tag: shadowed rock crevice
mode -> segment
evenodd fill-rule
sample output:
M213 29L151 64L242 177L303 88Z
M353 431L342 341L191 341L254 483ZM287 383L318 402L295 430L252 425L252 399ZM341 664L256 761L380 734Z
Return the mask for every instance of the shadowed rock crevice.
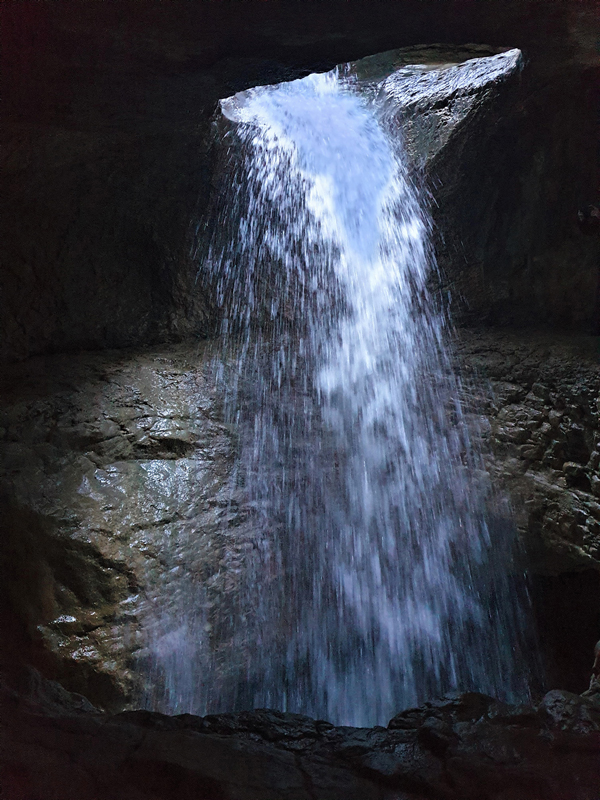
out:
M581 693L589 687L589 657L600 634L600 571L590 569L576 572L568 572L552 576L534 576L531 588L533 606L537 621L539 642L546 668L546 686L563 687L569 691Z

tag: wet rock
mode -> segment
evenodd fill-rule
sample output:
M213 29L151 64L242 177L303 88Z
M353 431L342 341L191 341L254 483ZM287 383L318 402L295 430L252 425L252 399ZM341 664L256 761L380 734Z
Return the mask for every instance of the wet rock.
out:
M207 373L211 354L195 345L184 348L48 359L17 366L5 373L0 413L6 432L0 444L0 495L2 499L0 567L0 626L9 645L3 649L3 660L30 661L106 708L118 708L140 694L140 665L152 658L151 641L168 649L167 630L149 630L149 618L158 626L157 596L161 596L160 610L168 617L169 593L163 591L161 583L184 563L192 584L205 592L205 610L209 624L215 597L225 609L227 590L235 590L235 548L242 545L244 530L229 491L225 490L234 451L231 434L220 420L214 380ZM228 539L222 522L230 517L237 534Z
M440 44L389 51L335 67L335 73L341 80L379 105L385 114L385 120L405 141L409 158L418 169L427 170L453 137L460 137L462 129L468 126L470 119L489 107L505 82L515 75L521 67L521 52L515 49L500 53L487 46L450 47ZM254 90L250 89L220 101L220 113L231 123L245 122L244 109ZM222 129L232 131L231 126L220 122ZM231 131L228 136L228 148L232 143Z
M41 359L6 370L0 419L5 434L0 442L2 515L0 623L4 632L3 660L31 663L101 707L117 710L142 699L142 675L151 675L157 695L146 699L156 707L161 695L161 665L174 656L194 660L200 673L212 667L200 660L208 654L219 670L241 670L229 648L231 632L227 619L242 571L253 551L252 510L244 505L242 486L234 497L228 482L236 451L235 433L222 424L214 377L209 371L210 349L184 345L164 349ZM600 505L595 490L600 483L599 418L595 402L600 389L593 342L545 336L462 331L456 354L466 378L464 400L468 421L484 446L486 470L472 476L488 491L498 486L508 493L532 576L543 583L539 601L543 615L541 650L548 650L549 685L583 692L587 685L587 653L598 637L596 615L600 615L600 583L596 591L593 576L600 571ZM190 589L196 599L197 618L186 620L168 610L187 606L171 587ZM397 729L416 730L422 724L409 713L393 722ZM185 575L187 580L168 583L173 574ZM576 425L576 445L566 435ZM180 646L195 641L193 652Z
M471 404L489 420L490 434L481 438L492 486L502 487L509 497L530 577L535 612L539 628L539 645L546 671L546 688L560 686L580 692L587 686L587 654L600 634L600 506L597 493L600 480L597 443L600 439L597 399L600 394L600 380L596 339L581 337L565 337L549 334L462 330L458 343L458 360L467 381L465 389ZM480 388L480 395L468 389L471 378Z
M110 716L101 714L64 691L59 708L53 699L56 690L17 691L4 682L0 683L0 773L4 798L17 800L26 794L59 800L131 797L135 800L181 798L244 800L503 800L522 797L528 800L591 800L600 782L600 707L590 699L560 691L549 692L538 706L508 706L478 694L456 695L398 714L388 728L361 729L339 728L298 715L264 710L207 717L184 715L173 718L143 710Z
M490 390L479 395L479 413L484 412L490 422L490 435L485 441L487 464L493 483L508 490L522 539L532 560L532 571L547 574L585 567L600 567L600 542L597 538L600 510L594 494L600 461L595 454L596 442L600 441L600 422L594 402L600 391L595 340L530 333L518 336L509 333L462 330L459 341L457 361L467 379L486 382Z
M562 466L562 470L566 478L567 485L572 487L581 489L590 493L591 487L590 479L588 476L586 469L582 465L575 462L565 462Z
M572 693L558 690L553 690L545 695L539 707L539 712L542 718L547 718L546 722L551 730L556 730L576 734L600 733L600 707L591 700ZM596 749L600 749L600 736L595 737Z
M416 64L425 66L399 68L383 81L380 91L389 105L394 104L396 108L388 113L396 118L410 156L416 165L423 171L433 171L435 163L451 140L460 138L477 116L485 113L503 88L503 84L518 73L522 65L521 52L515 49L497 53L484 46L451 50L439 46L419 49L410 57L421 56ZM462 58L462 63L455 63Z
M428 46L394 50L336 66L329 74L340 86L362 97L375 108L381 123L391 139L401 142L406 156L403 160L416 181L423 182L443 159L461 158L465 142L488 114L498 97L517 76L523 63L520 50L470 45L455 48L444 45ZM265 92L265 86L258 86L221 99L215 116L214 147L215 169L210 201L197 237L201 283L208 288L214 286L215 305L223 305L223 298L236 290L230 286L232 276L215 276L214 252L226 249L236 236L237 218L247 204L252 202L245 152L249 145L248 134L254 124L252 117L255 99ZM266 329L273 324L273 307L282 308L286 317L300 309L296 299L306 292L295 279L280 283L278 259L263 259L260 272L261 302L252 309L252 322ZM323 290L335 292L336 281L333 275L321 279ZM269 87L271 92L286 91L286 82ZM234 200L229 191L232 185L237 187Z

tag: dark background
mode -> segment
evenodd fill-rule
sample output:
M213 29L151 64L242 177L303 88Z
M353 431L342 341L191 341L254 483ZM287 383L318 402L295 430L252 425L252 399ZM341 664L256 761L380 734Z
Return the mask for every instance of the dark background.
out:
M527 62L522 77L499 106L484 139L465 151L462 175L431 184L451 210L439 219L445 237L437 245L463 323L549 327L595 333L600 236L584 234L577 225L577 210L598 200L600 11L597 0L365 0L194 2L146 0L9 0L0 6L2 46L2 160L0 354L3 359L21 359L31 354L171 341L211 334L215 317L190 255L194 226L201 217L210 187L210 119L219 98L253 85L295 77L382 50L422 43L475 43L521 47Z

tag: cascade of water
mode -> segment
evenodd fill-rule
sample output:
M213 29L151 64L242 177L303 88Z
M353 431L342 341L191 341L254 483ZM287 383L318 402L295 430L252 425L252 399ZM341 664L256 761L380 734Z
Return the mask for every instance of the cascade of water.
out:
M238 707L265 706L302 712L345 724L382 724L399 709L455 688L480 690L509 698L527 693L527 680L515 654L521 640L521 614L512 561L511 528L491 524L484 493L476 480L478 457L471 444L458 399L460 385L449 367L444 320L428 296L426 282L433 263L428 243L429 221L409 173L400 138L390 136L374 105L330 73L251 91L240 114L238 160L228 168L228 188L217 203L213 239L206 268L214 280L224 312L225 338L235 355L227 405L228 416L241 433L241 475L253 510L254 548L247 554L234 627L234 642L243 662L236 699ZM207 708L219 706L208 687Z

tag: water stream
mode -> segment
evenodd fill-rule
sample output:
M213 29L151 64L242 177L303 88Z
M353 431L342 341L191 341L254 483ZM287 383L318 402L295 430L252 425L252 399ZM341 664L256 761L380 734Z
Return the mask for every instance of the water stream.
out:
M527 674L520 660L524 625L519 570L513 564L513 530L490 511L489 489L482 482L478 451L471 441L459 402L460 384L449 365L449 332L444 315L428 294L427 281L434 264L429 243L430 217L412 179L399 132L391 133L379 106L331 73L247 92L237 123L227 135L236 144L226 150L225 176L213 208L211 249L202 269L211 278L224 313L226 415L240 435L240 463L234 480L245 492L252 516L253 541L240 572L237 606L231 613L232 647L240 662L233 690L206 674L197 677L203 688L187 711L266 707L302 712L340 724L384 724L397 710L454 689L474 689L510 699L527 695Z

